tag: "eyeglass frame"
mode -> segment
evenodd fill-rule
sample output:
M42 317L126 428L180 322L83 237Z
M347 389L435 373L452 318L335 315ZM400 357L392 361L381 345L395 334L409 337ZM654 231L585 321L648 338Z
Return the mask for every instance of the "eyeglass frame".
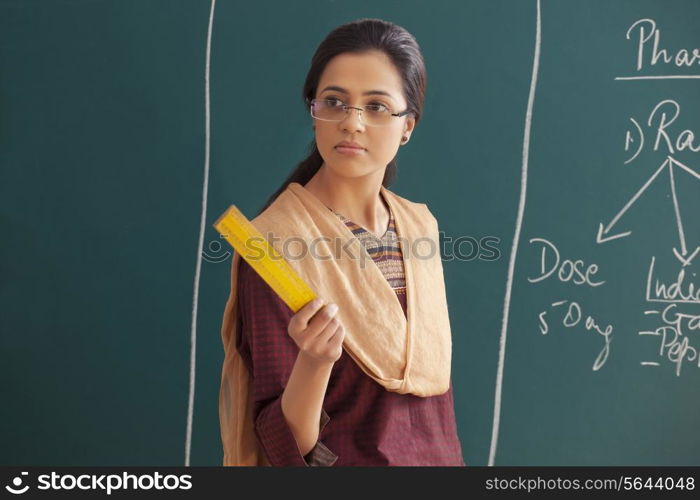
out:
M309 100L307 97L307 103L309 106L310 115L315 119L323 121L339 123L349 116L348 109L355 109L359 111L359 115L361 120L363 124L371 126L382 126L380 125L375 125L367 124L364 120L362 113L364 112L364 107L360 108L343 104L343 109L345 114L345 118L338 120L332 120L324 119L313 116L312 109L314 102L319 101L328 101L331 99L313 99ZM390 113L390 116L394 116L399 117L404 116L412 112L408 109L404 110L406 111L395 113ZM332 98L340 102L342 102L340 99Z

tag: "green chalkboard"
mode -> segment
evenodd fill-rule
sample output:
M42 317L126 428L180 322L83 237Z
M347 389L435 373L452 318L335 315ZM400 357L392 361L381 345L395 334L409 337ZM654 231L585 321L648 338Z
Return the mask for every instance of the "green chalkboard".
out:
M408 146L400 149L398 178L389 189L408 199L427 204L440 223L452 334L455 408L465 461L472 465L700 465L700 365L700 120L700 35L697 28L700 6L695 0L391 1L219 2L152 0L0 0L0 374L2 385L0 465L220 465L222 453L217 410L222 357L221 318L228 293L231 252L211 224L232 203L252 218L305 154L314 134L300 93L314 48L333 27L364 16L386 19L407 28L420 43L429 73L425 112Z

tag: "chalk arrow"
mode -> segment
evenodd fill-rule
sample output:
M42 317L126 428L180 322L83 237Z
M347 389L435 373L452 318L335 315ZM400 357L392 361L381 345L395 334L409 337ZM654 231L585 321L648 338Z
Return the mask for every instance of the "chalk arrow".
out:
M683 267L690 265L695 256L697 255L700 250L700 246L698 246L692 254L688 257L686 257L687 253L683 254L679 253L677 249L674 246L673 251L675 255L682 264Z
M682 264L683 267L690 265L693 259L700 249L698 246L688 257L689 252L686 246L686 240L678 201L676 193L676 184L674 176L674 167L679 168L700 179L700 174L698 174L687 166L670 156L668 157L669 165L669 172L672 195L681 248L680 253L674 246L673 251L675 255Z
M630 208L662 171L665 168L670 164L670 159L667 158L657 170L634 195L621 210L611 221L605 228L601 222L600 224L597 236L595 241L599 244L615 239L627 236L632 233L630 231L607 237L606 236L612 228L625 212Z
M631 234L631 231L605 237L604 234L604 227L602 223L600 223L598 233L595 241L599 244L619 238L625 237Z
M612 228L622 216L637 200L658 176L662 170L668 167L671 191L677 226L680 243L680 253L674 246L673 251L676 256L684 267L689 265L700 250L700 246L691 253L687 250L685 233L682 221L681 213L676 192L676 183L674 173L674 167L691 175L700 180L700 174L671 156L667 156L667 158L662 164L620 211L605 228L602 223L600 223L596 239L596 242L599 244L629 235L632 231L610 235L608 234Z

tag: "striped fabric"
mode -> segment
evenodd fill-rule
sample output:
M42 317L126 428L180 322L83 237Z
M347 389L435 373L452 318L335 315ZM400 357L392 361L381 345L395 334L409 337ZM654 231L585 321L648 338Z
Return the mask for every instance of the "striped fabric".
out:
M345 224L352 233L358 238L365 248L368 254L373 260L379 268L391 286L398 295L405 295L406 291L406 286L402 254L396 231L394 218L392 212L390 212L389 222L384 234L380 238L365 229L336 211L333 211Z

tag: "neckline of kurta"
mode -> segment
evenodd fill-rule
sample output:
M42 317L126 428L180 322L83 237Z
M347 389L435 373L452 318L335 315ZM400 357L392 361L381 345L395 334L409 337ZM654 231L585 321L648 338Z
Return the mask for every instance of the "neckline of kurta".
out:
M326 208L338 216L345 222L350 222L354 224L377 239L379 240L383 240L387 237L394 215L392 210L385 198L383 194L382 195L380 191L380 196L383 200L385 206L386 206L389 213L389 219L383 233L379 236L351 219L347 218L342 214L336 211L331 208L326 206Z
M383 234L378 237L374 232L370 231L363 226L348 218L336 211L329 208L333 213L341 218L345 222L349 222L355 225L359 228L368 233L373 237L378 240L382 241L386 239L389 234L389 230L391 226L393 219L393 213L389 209L389 220Z

